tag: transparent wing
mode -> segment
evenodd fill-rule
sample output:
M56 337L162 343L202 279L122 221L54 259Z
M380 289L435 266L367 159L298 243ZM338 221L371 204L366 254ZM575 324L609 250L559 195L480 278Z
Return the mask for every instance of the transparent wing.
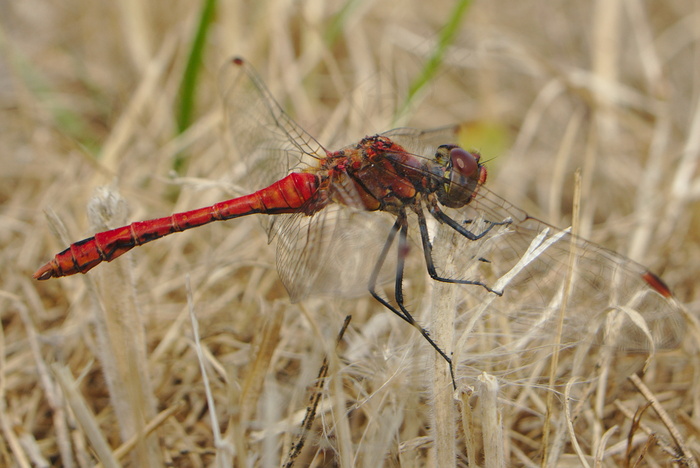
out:
M288 116L277 102L250 64L239 58L234 58L223 70L221 79L226 116L227 134L232 140L233 145L244 159L249 169L251 189L258 189L264 187L285 176L290 172L315 167L320 159L325 157L327 152L316 140Z
M277 250L277 268L283 283L287 289L293 303L312 294L330 294L341 295L345 297L366 294L371 273L393 223L393 217L383 212L369 212L340 205L331 205L311 217L300 214L288 215L279 226Z
M504 295L499 296L480 286L470 285L461 287L460 316L463 327L463 349L468 357L462 365L478 364L483 371L483 362L492 362L500 371L520 367L512 362L521 359L526 351L541 358L550 353L555 345L569 350L583 343L604 345L603 348L648 353L664 348L676 348L683 336L684 322L680 306L660 280L643 266L621 255L533 218L484 187L480 187L474 200L460 209L440 208L451 218L476 236L487 233L477 240L470 240L446 224L429 220L433 249L432 256L438 275L451 279L480 282ZM439 145L457 142L456 128L443 128L430 131L399 129L385 133L409 151L430 159ZM563 317L562 336L556 336L561 313ZM418 235L416 229L412 229L414 240ZM537 362L538 358L530 358L529 363ZM505 223L490 228L493 223Z
M278 236L278 251L277 260L279 273L293 301L316 293L353 295L365 292L373 263L369 260L382 246L391 226L391 217L383 213L369 213L351 206L362 206L355 188L335 185L334 189L336 197L341 198L346 206L331 205L311 217L302 214L264 217L263 222L271 238ZM222 78L226 115L227 135L247 166L244 184L251 191L267 186L292 172L318 167L322 159L331 156L324 148L285 113L252 67L244 60L236 58L224 70Z
M319 159L326 157L327 152L312 136L305 131L285 113L250 64L239 58L234 58L224 67L220 78L225 110L226 137L245 163L247 169L241 184L249 191L260 190L292 172L317 167ZM279 220L271 216L261 220L271 236L275 233L274 224Z
M448 126L432 129L422 130L411 128L397 128L381 134L387 136L400 145L408 152L420 157L431 159L434 157L437 147L441 145L458 143L458 126Z
M469 206L458 210L444 210L448 215L477 235L485 231L492 222L510 222L493 228L479 240L469 240L444 224L437 226L437 239L433 257L439 274L445 277L479 281L503 295L499 296L479 286L464 286L459 306L462 338L460 348L462 355L461 366L478 366L483 371L485 361L493 373L507 372L533 365L550 356L554 347L578 352L578 361L588 357L585 346L595 344L597 350L624 350L627 356L642 353L649 355L660 349L677 347L683 335L683 317L679 305L660 281L644 267L623 256L532 218L483 187L476 198ZM575 366L573 356L562 368L570 373ZM561 336L557 336L560 318L563 323Z

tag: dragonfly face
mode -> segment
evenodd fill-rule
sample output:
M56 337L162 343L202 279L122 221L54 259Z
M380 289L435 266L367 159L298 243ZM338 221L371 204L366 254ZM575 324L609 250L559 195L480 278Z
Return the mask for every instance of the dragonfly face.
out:
M468 204L476 194L479 186L485 182L487 175L485 167L479 163L480 155L476 153L471 153L456 145L441 145L437 150L435 157L439 170L442 170L441 179L437 192L439 202L445 206L452 208L458 208Z

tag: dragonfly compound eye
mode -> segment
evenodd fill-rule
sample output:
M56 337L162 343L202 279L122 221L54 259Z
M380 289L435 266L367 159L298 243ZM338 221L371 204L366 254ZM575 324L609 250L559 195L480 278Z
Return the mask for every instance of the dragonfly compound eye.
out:
M471 177L478 169L478 156L468 152L460 147L456 147L450 150L450 157L452 170L459 173L462 177Z
M478 162L479 156L468 152L460 147L454 146L449 149L449 160L445 168L442 185L437 191L439 202L448 207L454 208L458 208L468 203L472 198L474 193L481 181L481 168Z

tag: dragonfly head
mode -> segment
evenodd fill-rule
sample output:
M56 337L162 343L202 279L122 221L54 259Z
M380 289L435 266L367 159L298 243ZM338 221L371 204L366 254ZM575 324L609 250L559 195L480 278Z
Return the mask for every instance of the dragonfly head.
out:
M480 157L479 153L471 153L456 145L443 145L437 148L435 159L444 171L437 192L439 202L447 207L458 208L470 202L477 192L479 186L485 182L487 174L484 166L479 163Z

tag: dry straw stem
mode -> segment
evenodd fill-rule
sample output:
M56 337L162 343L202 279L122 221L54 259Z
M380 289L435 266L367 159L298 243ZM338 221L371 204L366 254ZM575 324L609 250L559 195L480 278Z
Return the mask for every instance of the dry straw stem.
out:
M683 457L681 461L683 465L694 467L698 466L693 454L685 442L683 437L673 422L671 418L653 393L641 380L636 374L632 374L629 378L642 395L651 403L651 407L657 412L661 420L667 428L671 436L679 449Z
M434 466L451 466L456 458L457 421L454 416L457 410L451 377L451 372L446 372L446 361L436 353L433 359L433 382L431 387L434 410L432 427L435 444ZM452 356L452 345L455 333L455 318L456 300L454 288L439 283L434 286L431 300L430 317L430 329L436 342L441 344L443 350L448 356ZM452 237L446 230L440 230L434 242L442 249L449 250ZM445 257L445 267L450 274L457 265L458 260L448 251Z
M498 402L499 386L497 379L488 374L484 373L478 377L476 389L480 396L481 419L481 423L483 434L484 466L505 466L506 444L503 431L501 409Z
M564 322L564 318L573 284L577 250L575 245L572 241L571 248L568 260L568 267L566 277L564 281L564 291L563 295L562 306L558 312L559 317L556 321L557 330L555 336L555 345L561 344ZM575 171L574 194L574 201L572 209L572 234L577 236L579 231L581 186L581 177L580 170ZM554 395L551 391L546 397L547 412L545 417L543 433L543 444L545 448L549 448L550 426L552 420L552 416L555 412L554 407ZM553 354L550 361L549 378L549 384L550 388L554 388L557 376L557 369L559 362L559 356L560 346L555 346ZM579 457L583 459L580 448L577 443L573 429L573 423L569 414L569 408L567 404L566 408L567 412L566 416L570 435L574 436L571 441L575 451ZM546 450L543 459L543 465L547 466L548 459L550 452ZM567 382L566 400L568 400L569 388L572 381Z
M254 64L282 105L330 150L386 129L403 108L402 122L421 129L466 122L469 148L481 150L489 171L488 187L513 203L562 228L571 224L572 173L582 167L581 234L629 255L662 275L695 319L700 261L697 212L700 121L697 4L682 1L548 2L543 0L472 2L461 21L455 21L454 2L283 2L219 1L210 20L202 21L202 4L194 2L96 2L69 0L56 4L29 0L5 4L0 22L0 265L2 342L0 348L0 466L87 466L111 462L134 466L205 466L225 457L213 434L234 445L234 466L280 466L296 438L311 395L321 393L317 413L296 466L425 466L444 456L445 466L542 466L542 453L550 454L550 466L620 466L628 461L665 466L675 459L647 435L646 427L662 442L674 422L686 461L696 457L700 382L697 329L689 326L683 346L671 351L658 350L642 379L665 412L647 411L633 418L646 399L620 373L601 377L595 347L561 350L559 372L554 389L548 385L549 358L551 350L523 350L503 372L478 379L492 361L470 359L482 351L493 360L506 358L486 351L517 341L505 319L497 326L476 320L472 330L438 344L454 350L461 402L454 404L450 381L439 383L447 368L414 330L366 297L310 299L291 305L275 270L275 251L253 218L175 235L141 248L84 276L34 283L30 273L69 243L94 234L85 210L97 187L109 185L127 201L129 222L202 206L239 194L246 177L245 157L230 151L222 122L220 70L230 56L241 55ZM437 332L421 304L429 304L423 263L407 268L408 306L432 334ZM208 400L189 326L185 274L190 278L210 390ZM182 89L192 89L192 125L179 134ZM330 351L344 315L354 319L334 357ZM542 435L550 394L553 431L545 448ZM431 76L407 107L404 100L419 76ZM317 387L318 370L326 353L331 363L328 377ZM199 33L206 32L199 62L190 60ZM635 353L617 353L612 362L622 370ZM193 89L182 85L193 62L198 80ZM455 288L457 308L471 295L469 288ZM44 212L57 214L58 240ZM429 74L423 69L433 56L442 60ZM456 313L455 328L465 327L469 319ZM497 128L495 142L483 128ZM442 29L457 22L452 37ZM574 373L581 379L565 389Z

